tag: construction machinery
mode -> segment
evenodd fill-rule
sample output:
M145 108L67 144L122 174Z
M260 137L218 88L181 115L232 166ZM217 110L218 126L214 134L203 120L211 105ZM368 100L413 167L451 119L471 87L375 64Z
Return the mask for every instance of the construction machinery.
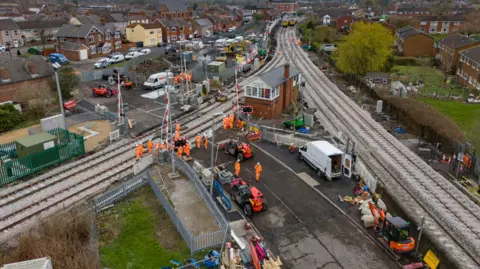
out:
M288 19L284 19L282 22L282 26L285 28L289 26L289 22Z
M394 257L398 260L400 259L399 254L409 254L414 250L415 246L415 242L414 238L410 234L410 223L398 216L387 216L383 222L380 230L376 232L377 238L382 244L385 248L389 250Z
M116 89L112 89L108 87L105 85L99 85L99 86L92 89L93 96L98 97L98 96L102 96L109 97L114 96L118 94L118 90Z
M226 154L228 154L232 156L241 161L252 158L253 156L252 150L250 145L244 142L242 142L235 140L231 140L231 139L226 142L227 143L222 143L219 145L220 149L224 150Z
M259 212L267 209L267 202L263 195L263 193L259 191L256 187L248 185L246 182L241 179L237 179L231 182L232 190L231 197L239 206L243 211L245 215L249 217L253 215L254 212Z
M296 21L294 19L290 19L289 22L289 26L295 26Z
M122 84L124 89L132 89L133 87L133 83L130 79L129 77L124 77Z

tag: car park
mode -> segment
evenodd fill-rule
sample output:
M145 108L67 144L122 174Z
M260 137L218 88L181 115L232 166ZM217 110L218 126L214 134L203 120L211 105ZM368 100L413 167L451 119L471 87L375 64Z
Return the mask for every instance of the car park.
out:
M140 52L136 51L132 51L128 53L127 53L124 58L127 60L135 58L142 55Z
M147 55L151 53L151 50L147 48L145 49L143 49L138 52L143 55Z
M95 68L104 68L108 67L111 63L109 60L109 58L102 58L98 60L94 65Z

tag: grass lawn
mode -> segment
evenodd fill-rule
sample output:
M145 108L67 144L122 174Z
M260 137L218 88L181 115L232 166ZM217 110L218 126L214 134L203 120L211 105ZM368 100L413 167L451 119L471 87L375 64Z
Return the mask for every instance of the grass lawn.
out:
M427 95L432 95L438 91L438 95L442 96L453 95L463 95L464 93L463 89L455 84L444 87L443 85L444 77L443 73L439 70L431 67L417 66L407 66L397 65L393 67L391 73L396 75L398 80L404 83L408 83L410 82L414 83L418 80L423 80L424 87L418 89L423 93Z
M123 61L119 63L109 65L108 68L115 68L124 67L125 63L126 65L126 60Z
M448 34L428 34L434 38L434 41L438 41L448 36Z
M178 233L170 220L168 215L158 201L149 186L145 186L138 190L122 201L111 208L102 212L97 219L99 235L99 242L102 267L115 269L126 268L134 269L139 268L160 268L163 266L174 266L170 262L171 258L182 262L190 258L190 251ZM195 258L199 260L206 254L200 252Z
M469 104L452 101L445 100L425 99L420 100L434 107L457 123L461 127L469 141L476 142L480 142L474 140L479 140L478 133L480 129L480 106L477 104Z

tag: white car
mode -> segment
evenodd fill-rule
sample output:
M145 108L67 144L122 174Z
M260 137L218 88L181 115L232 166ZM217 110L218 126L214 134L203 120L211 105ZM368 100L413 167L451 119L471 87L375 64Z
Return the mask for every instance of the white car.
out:
M140 52L139 53L143 55L147 55L151 53L151 50L147 48L148 49L144 49L140 50Z
M115 54L117 55L113 55L108 58L108 61L112 64L119 63L125 60L124 56L121 54Z
M6 47L2 45L0 45L0 52L5 52L6 51Z
M133 52L130 52L125 55L125 59L127 59L127 60L135 58L142 55L140 52L136 51L131 51Z
M94 65L95 68L105 68L110 65L110 62L108 58L102 58L98 60Z

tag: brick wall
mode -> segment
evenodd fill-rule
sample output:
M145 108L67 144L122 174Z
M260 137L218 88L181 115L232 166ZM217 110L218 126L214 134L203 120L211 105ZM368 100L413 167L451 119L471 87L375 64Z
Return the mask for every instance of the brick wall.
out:
M32 80L22 82L0 85L0 102L13 101L24 103L28 102L30 98L27 91L32 88L37 89L42 89L49 90L50 86L51 78L49 77L43 77L45 78L30 79Z
M282 113L283 111L281 103L281 96L275 100L266 100L254 98L245 97L245 103L253 107L253 110L252 117L256 118L271 119L276 116Z
M416 34L418 35L411 36L405 39L403 43L403 56L408 57L434 57L434 39L425 35L421 34Z
M480 71L477 70L478 63L474 63L474 62L468 59L466 59L459 63L459 64L456 76L457 80L458 83L465 87L470 88L468 89L480 88Z

